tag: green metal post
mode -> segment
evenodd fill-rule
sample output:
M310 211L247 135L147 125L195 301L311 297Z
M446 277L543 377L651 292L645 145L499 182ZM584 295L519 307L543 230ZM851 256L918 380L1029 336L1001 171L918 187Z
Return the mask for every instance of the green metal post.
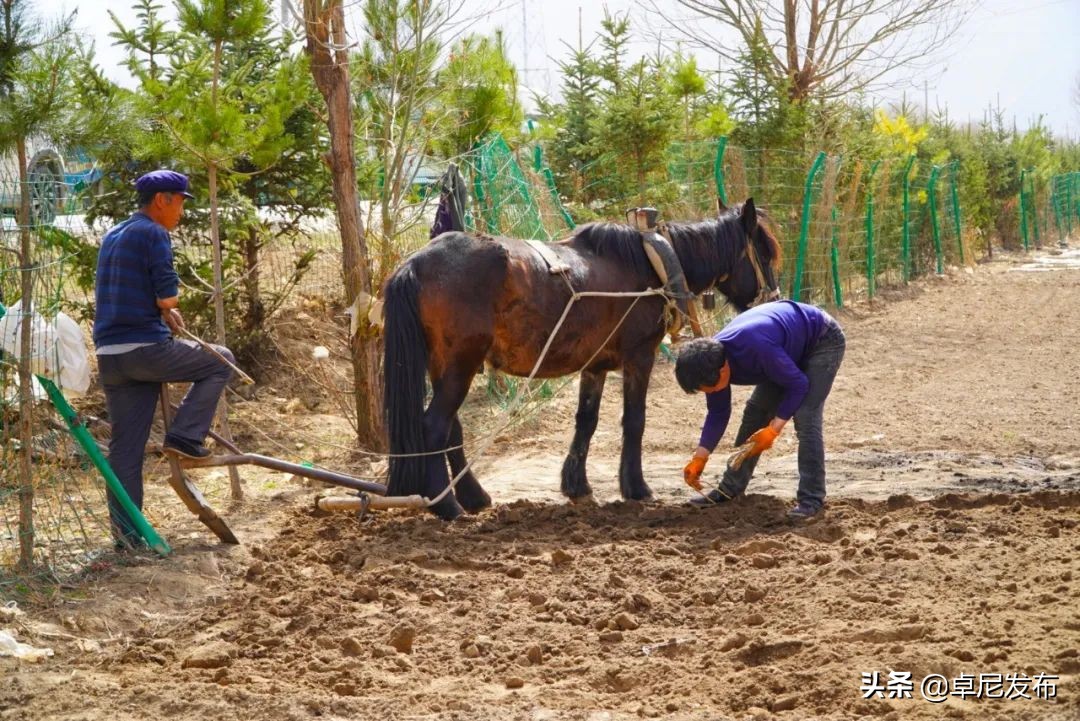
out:
M728 140L727 136L721 136L717 141L717 145L716 154L714 162L714 178L717 191L717 195L720 201L724 206L728 206L728 200L726 195L724 177L723 164L723 160Z
M910 173L916 158L915 154L911 154L904 169L902 188L902 246L901 250L902 260L902 279L906 284L909 280L911 273L910 223L909 201L910 197Z
M543 167L543 152L541 146L535 145L533 149L533 162L535 172L540 172Z
M839 260L839 240L837 216L837 208L834 206L831 211L832 232L831 253L832 276L834 289L834 297L837 308L843 308L843 299L840 279Z
M54 406L65 421L70 431L104 478L107 486L117 499L138 532L146 542L149 547L161 556L167 556L172 550L165 540L156 532L130 498L84 424L80 420L61 392L51 380L37 375L37 380L44 388Z
M1034 169L1028 169L1031 189L1029 195L1032 210L1031 214L1035 245L1037 248L1041 247L1041 236L1038 215L1037 200L1035 184L1035 176L1030 172Z
M959 159L954 159L950 164L950 173L951 201L953 210L954 224L958 247L959 258L961 266L965 263L964 250L961 234L962 230L957 178L959 166Z
M575 222L563 205L550 167L544 167L542 173L551 194L553 200L560 214L568 229L573 230L576 226Z
M70 431L102 475L109 489L116 497L136 529L150 547L161 556L169 555L171 549L165 540L159 536L130 498L101 452L93 438L56 385L48 378L38 375L37 380L42 385L54 406L66 422ZM6 314L6 308L0 303L0 319Z
M940 233L937 206L936 184L941 170L940 166L934 165L931 170L928 182L928 201L930 206L931 226L936 258L936 271L938 275L942 275L944 271L943 262L943 256L940 239Z
M1029 238L1029 231L1027 219L1027 204L1026 191L1025 186L1027 169L1022 169L1020 175L1020 197L1019 201L1020 209L1020 219L1022 241L1025 253L1030 250Z
M489 207L482 177L483 175L481 164L482 160L473 160L474 190L477 202L481 209L481 214L485 222L487 232L496 235L500 233L500 228L497 227L497 211L494 207ZM477 155L482 156L483 152L478 144L475 149L479 151Z
M801 223L796 260L795 276L793 281L792 300L801 301L802 284L807 248L813 189L813 182L823 166L826 156L825 151L819 151L812 164L805 181Z
M876 268L874 226L874 179L881 162L880 158L872 164L868 179L865 224L866 246L866 265L868 296L872 300L876 291Z

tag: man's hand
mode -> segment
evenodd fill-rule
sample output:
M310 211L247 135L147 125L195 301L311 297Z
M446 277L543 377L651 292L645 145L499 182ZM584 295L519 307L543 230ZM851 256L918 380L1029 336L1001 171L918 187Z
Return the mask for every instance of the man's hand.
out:
M700 479L705 467L708 456L703 456L696 454L684 468L684 483L698 491L702 491L702 485Z
M162 309L161 315L162 319L174 334L185 328L184 320L180 312L177 308Z

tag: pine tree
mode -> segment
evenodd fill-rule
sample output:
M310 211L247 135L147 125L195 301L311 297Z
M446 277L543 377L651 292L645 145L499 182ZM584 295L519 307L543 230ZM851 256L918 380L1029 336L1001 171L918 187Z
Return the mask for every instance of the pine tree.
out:
M33 229L42 220L32 216L28 170L28 141L35 136L63 146L68 131L77 124L72 114L72 75L77 55L68 35L74 14L62 18L50 28L33 17L27 0L5 0L0 6L0 156L15 152L19 194L17 221L19 229L20 299L23 314L33 313L34 264ZM22 451L19 455L20 506L19 535L20 549L19 566L26 571L33 563L34 534L33 517L33 479L31 461L33 410L33 380L30 362L32 322L22 322L20 328L19 387L19 434Z

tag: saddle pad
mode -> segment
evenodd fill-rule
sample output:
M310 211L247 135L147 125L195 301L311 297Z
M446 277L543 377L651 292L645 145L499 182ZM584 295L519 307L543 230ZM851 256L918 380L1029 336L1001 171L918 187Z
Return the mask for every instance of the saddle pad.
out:
M569 266L559 259L546 242L529 239L524 241L531 246L543 259L547 265L551 274L557 274L564 273L570 270Z

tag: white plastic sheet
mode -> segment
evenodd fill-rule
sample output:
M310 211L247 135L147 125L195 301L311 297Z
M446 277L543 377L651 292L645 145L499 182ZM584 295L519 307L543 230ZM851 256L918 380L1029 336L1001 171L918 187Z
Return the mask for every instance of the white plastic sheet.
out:
M35 312L28 320L23 314L20 301L7 308L6 313L0 320L0 348L12 358L19 359L22 349L22 322L31 323L30 354L30 364L32 373L53 379L69 396L84 394L90 387L90 367L88 353L82 331L76 322L65 314L59 313L52 324ZM44 393L35 381L35 397L43 397Z
M54 655L52 648L40 648L17 641L14 631L7 629L0 629L0 656L12 656L21 660L33 663L39 662Z

